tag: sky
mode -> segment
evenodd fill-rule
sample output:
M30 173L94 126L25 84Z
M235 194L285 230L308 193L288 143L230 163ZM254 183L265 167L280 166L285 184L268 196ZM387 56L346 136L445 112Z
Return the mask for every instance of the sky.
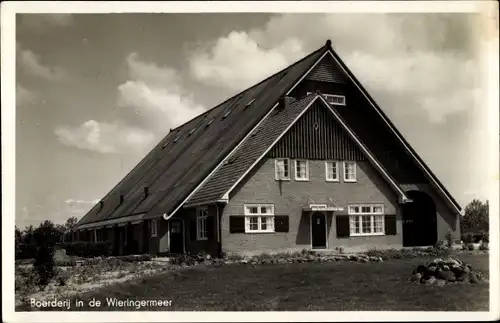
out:
M479 16L465 13L349 14L344 13L324 14L211 13L175 14L165 13L145 14L28 14L16 15L16 224L20 228L48 219L60 224L73 215L80 218L123 177L168 131L324 45L331 38L333 47L409 142L463 207L474 198L487 199L487 169L481 166L488 157L485 143L487 115L484 78L485 68L481 60L481 43L485 41Z

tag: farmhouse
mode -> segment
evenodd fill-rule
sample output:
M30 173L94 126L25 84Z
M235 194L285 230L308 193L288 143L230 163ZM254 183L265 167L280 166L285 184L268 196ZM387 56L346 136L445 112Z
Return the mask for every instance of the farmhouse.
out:
M375 247L380 248L433 245L451 232L453 239L459 239L460 206L403 137L335 52L329 39L325 45L288 67L169 132L152 151L80 220L75 231L75 239L82 241L110 241L115 254L140 253L160 254L209 252L214 255L225 253L253 254L265 252L297 251L305 249L332 250L339 248L354 251Z

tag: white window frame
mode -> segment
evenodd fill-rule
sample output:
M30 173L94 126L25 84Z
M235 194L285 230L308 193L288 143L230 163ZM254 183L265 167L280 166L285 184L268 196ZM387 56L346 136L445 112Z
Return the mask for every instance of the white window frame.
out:
M275 179L278 180L290 180L290 171L291 173L290 164L290 159L288 158L276 158L275 161ZM280 176L280 172L278 166L279 161L286 161L286 162L288 166L288 176Z
M208 212L208 208L206 207L198 207L196 210L196 239L199 240L208 240L208 229L209 229L207 225Z
M295 180L298 181L309 181L309 164L308 160L300 159L298 159L294 161L294 168ZM299 162L305 162L305 176L304 178L298 177L299 173L298 175L297 167Z
M326 181L331 182L338 182L340 181L340 177L339 175L340 171L339 166L339 162L337 161L328 160L326 161L325 162L325 177ZM335 178L329 178L329 164L331 164L335 165Z
M344 182L357 182L357 163L354 161L344 161L343 164L343 176ZM348 179L347 176L347 164L353 164L354 166L354 179Z
M275 233L275 221L274 204L244 204L245 224L245 233ZM252 217L257 217L258 229L256 230L250 229L250 218L254 218ZM262 218L269 218L269 221L266 220L266 229L262 230ZM270 213L262 213L260 208L268 208L270 211ZM252 208L257 208L257 213L253 213L249 210Z
M158 220L156 219L152 219L151 224L151 237L157 237L158 231Z
M350 236L376 236L385 235L385 219L384 204L349 204L348 207L349 220ZM362 224L364 216L370 216L370 232L363 232ZM381 219L380 232L375 232L375 218L378 217ZM361 232L356 232L355 227L355 222L359 222L359 231ZM363 211L363 208L369 208L369 211ZM376 212L375 208L379 208L380 210Z
M335 105L346 106L346 99L345 95L334 94L330 94L322 93L322 94L325 98L328 104ZM341 102L331 101L329 100L334 98L340 99ZM306 94L307 96L313 93L314 92L307 92Z
M346 104L346 99L344 95L325 94L324 93L325 98L328 103L332 105L336 105L345 106ZM334 101L330 101L330 99L340 99L340 102Z

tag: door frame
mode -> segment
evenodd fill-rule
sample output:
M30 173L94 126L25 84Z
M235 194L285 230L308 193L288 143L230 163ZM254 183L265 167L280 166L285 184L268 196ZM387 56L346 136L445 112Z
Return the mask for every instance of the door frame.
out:
M170 254L171 252L171 226L172 220L177 220L181 221L182 225L182 238L183 246L182 251L183 249L183 254L186 254L186 236L185 232L186 228L185 227L185 223L184 219L176 217L172 217L168 222L168 231L167 229L168 235L168 246Z
M313 250L325 250L329 248L328 241L329 240L328 233L328 218L326 212L322 211L315 211L311 212L309 217L310 219L310 249ZM312 224L312 218L314 214L316 214L317 213L323 215L325 219L325 238L326 242L325 245L325 249L315 248L313 246Z

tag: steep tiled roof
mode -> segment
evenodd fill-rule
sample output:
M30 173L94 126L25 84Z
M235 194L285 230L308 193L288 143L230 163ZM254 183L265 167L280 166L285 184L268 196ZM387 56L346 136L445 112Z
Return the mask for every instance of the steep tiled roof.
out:
M244 142L228 159L228 163L219 168L202 187L187 201L186 206L200 204L208 202L212 202L222 198L223 195L252 165L292 123L305 109L317 95L312 94L300 100L287 104L286 108L277 110L266 118L263 122L252 134L252 138Z
M164 213L169 213L181 204L188 196L208 175L263 118L280 98L296 83L329 48L327 44L290 66L231 98L173 130L153 148L151 152L133 169L96 205L79 221L78 225L115 219L136 214L147 213L147 217L157 217ZM148 188L149 193L146 197L144 187Z

